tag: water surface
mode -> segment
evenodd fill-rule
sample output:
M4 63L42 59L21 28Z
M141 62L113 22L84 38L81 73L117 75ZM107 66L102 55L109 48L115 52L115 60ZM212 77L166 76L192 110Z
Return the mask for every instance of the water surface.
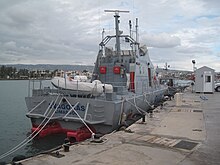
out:
M30 133L31 128L31 124L30 119L25 116L27 110L25 102L25 98L28 94L28 86L29 80L11 80L7 81L0 81L0 155L5 153L17 145L25 139ZM19 150L13 154L1 160L0 161L4 161L8 162L11 161L14 156L19 155L31 156L43 151L53 148L58 145L62 145L65 135L57 135L55 136L49 136L43 139L36 139L29 143L24 147ZM48 82L45 83L49 84Z

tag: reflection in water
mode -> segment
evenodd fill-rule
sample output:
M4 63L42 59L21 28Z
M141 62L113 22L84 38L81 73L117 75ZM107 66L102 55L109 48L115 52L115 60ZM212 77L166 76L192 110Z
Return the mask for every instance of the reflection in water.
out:
M50 150L57 147L58 146L62 145L64 142L65 137L66 139L66 134L58 134L54 135L49 135L45 137L40 139L36 138L31 141L25 148L26 152L26 156L31 156L36 155L45 151Z

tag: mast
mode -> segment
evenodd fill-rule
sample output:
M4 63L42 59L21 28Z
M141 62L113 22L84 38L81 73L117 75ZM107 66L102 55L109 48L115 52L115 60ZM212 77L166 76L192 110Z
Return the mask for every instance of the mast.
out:
M102 41L103 41L105 33L105 29L103 27L102 36ZM102 54L103 56L104 52L104 46L101 46Z
M139 43L138 28L138 18L136 18L136 27L135 25L136 29L136 42Z
M119 58L119 62L121 62L121 56L120 41L120 37L119 22L120 24L119 17L120 19L119 13L129 13L129 11L115 10L103 10L106 12L113 12L115 13L114 18L115 16L115 24L116 40L116 53Z
M129 21L129 25L130 33L130 37L132 37L132 24L130 19Z
M102 40L103 40L105 36L104 37L105 33L105 29L103 27L102 34Z

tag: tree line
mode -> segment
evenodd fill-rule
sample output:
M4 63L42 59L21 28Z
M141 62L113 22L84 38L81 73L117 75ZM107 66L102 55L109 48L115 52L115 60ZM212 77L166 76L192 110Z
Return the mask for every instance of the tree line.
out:
M18 70L14 67L8 66L10 67L2 65L0 68L0 79L22 79L37 78L35 79L40 78L49 78L53 77L54 73L54 71L45 70L41 71L42 70L31 71L27 69L20 69Z

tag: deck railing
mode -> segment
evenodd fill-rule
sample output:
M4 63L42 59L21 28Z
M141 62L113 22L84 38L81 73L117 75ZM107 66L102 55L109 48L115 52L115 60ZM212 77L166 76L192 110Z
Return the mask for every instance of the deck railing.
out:
M29 87L28 94L29 98L31 95L34 96L52 95L56 95L61 94L67 96L75 97L92 98L98 98L107 100L112 98L110 97L115 97L115 95L126 95L129 93L127 92L132 92L138 94L155 91L153 90L158 89L160 89L160 87L159 83L155 82L152 83L152 86L149 86L148 81L143 81L135 82L135 89L132 89L132 84L127 82L107 82L103 84L103 93L102 93L98 96L93 96L92 93L85 94L83 95L79 93L82 92L78 90L78 85L76 90L70 90L55 88L47 79L46 81L42 80L30 80L29 83ZM118 85L113 85L113 93L106 93L105 88L105 84L116 84ZM94 88L98 87L96 86L98 85L94 85ZM79 81L77 81L77 84L81 82Z

